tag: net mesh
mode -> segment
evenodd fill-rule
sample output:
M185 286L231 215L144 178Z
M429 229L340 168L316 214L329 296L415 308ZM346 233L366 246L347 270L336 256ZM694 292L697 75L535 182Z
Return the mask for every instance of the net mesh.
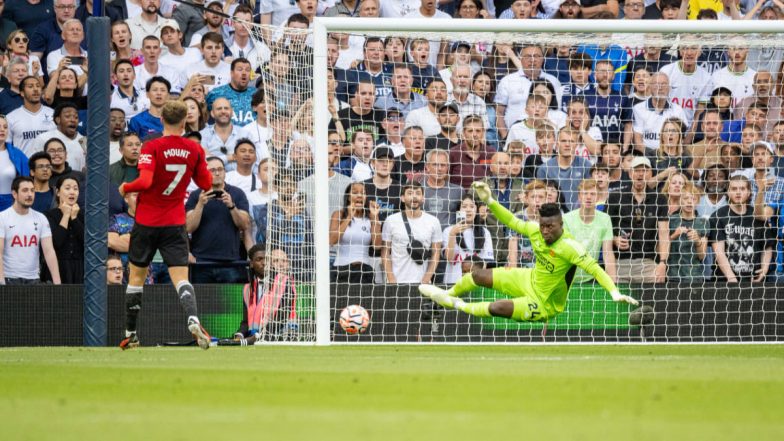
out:
M273 280L283 251L296 282L313 288L316 253L330 253L330 332L332 341L391 341L486 342L527 341L768 341L780 339L778 276L781 272L779 205L784 195L784 170L778 165L784 144L781 103L783 74L781 35L694 34L444 33L379 32L329 34L327 60L313 59L309 31L287 32L249 25L257 42L268 33L283 41L304 41L292 51L285 43L272 43L264 80L271 161L277 165L277 175L267 177L277 195L266 206L266 224L255 218L268 250L267 283ZM328 151L330 176L327 182L313 181L313 114L330 114ZM538 231L540 207L554 203L563 215L564 237L551 243ZM338 317L345 306L362 305L370 314L369 330L355 336L340 327ZM327 94L328 109L313 109L312 64L328 63ZM494 199L515 218L535 225L500 220L470 185L477 180L487 183ZM641 306L612 302L607 283L597 284L595 276L606 272L622 293L641 301ZM460 303L421 295L419 284L431 284L462 296ZM319 227L329 231L330 250L315 250L313 231ZM328 217L317 217L313 208L315 197L328 197ZM275 65L284 52L290 68ZM302 338L314 339L312 325ZM470 272L478 288L465 281ZM596 260L602 272L586 264Z

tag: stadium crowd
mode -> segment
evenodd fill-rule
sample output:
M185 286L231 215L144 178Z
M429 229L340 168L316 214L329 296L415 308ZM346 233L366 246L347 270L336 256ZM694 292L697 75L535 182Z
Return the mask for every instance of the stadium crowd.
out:
M183 100L189 108L186 135L205 148L214 182L210 193L193 189L185 203L195 283L246 282L247 272L237 269L254 245L264 244L298 281L311 278L313 207L313 112L329 112L329 202L333 281L358 283L451 283L475 266L532 266L536 257L527 238L507 232L469 190L472 182L484 179L494 190L496 199L523 219L536 220L543 202L560 203L567 228L617 281L703 280L709 278L760 283L783 273L779 214L784 195L784 47L751 45L745 37L735 37L722 46L704 46L687 36L667 45L654 35L637 40L607 33L598 44L544 46L515 42L428 41L422 38L372 37L334 33L328 38L328 109L312 108L313 47L306 30L316 16L461 19L782 20L784 4L781 0L513 0L289 0L224 1L110 0L112 93L110 119L110 211L108 280L117 283L125 265L137 194L118 195L117 185L135 180L142 143L161 135L161 108L170 99ZM0 231L3 235L0 283L81 283L83 277L85 155L86 81L90 66L84 32L93 7L91 0L0 0ZM151 264L149 283L167 282L163 262ZM247 27L242 21L271 26Z

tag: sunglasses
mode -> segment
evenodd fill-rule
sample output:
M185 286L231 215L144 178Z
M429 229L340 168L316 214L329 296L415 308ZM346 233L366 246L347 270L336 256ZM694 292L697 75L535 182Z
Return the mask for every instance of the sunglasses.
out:
M29 41L30 40L26 37L14 37L13 40L14 43L22 43L27 44Z

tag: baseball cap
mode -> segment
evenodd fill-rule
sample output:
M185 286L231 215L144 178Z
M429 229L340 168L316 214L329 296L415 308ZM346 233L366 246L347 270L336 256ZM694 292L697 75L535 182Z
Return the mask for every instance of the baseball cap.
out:
M451 48L451 52L455 52L458 48L462 47L466 47L470 50L472 46L472 44L466 41L457 41L452 44Z
M374 149L373 155L373 159L394 159L395 157L394 153L390 147L385 144L381 144Z
M732 91L728 88L724 86L720 86L713 89L711 96L716 96L721 93L724 93L728 95L732 96Z
M402 116L402 112L395 108L390 108L386 110L384 117L384 119L388 119L391 116Z
M443 104L437 109L438 113L444 112L447 109L459 114L459 108L456 103L452 102L447 103Z
M766 148L771 154L775 155L775 150L772 144L768 142L764 141L757 141L751 144L751 151L753 152L758 148Z
M568 2L570 0L559 0L558 2L558 6L562 6L561 5ZM581 0L571 0L573 1L579 5L581 5Z
M221 8L222 11L223 7L223 2L218 0L213 0L206 4L205 7L209 9L210 7L211 6L215 4L219 5Z
M165 19L161 27L161 30L168 27L173 29L177 31L181 31L179 25L177 21L172 19L167 19L166 21Z
M643 156L636 156L632 161L629 167L633 169L639 166L645 166L649 168L652 168L650 160L647 157Z

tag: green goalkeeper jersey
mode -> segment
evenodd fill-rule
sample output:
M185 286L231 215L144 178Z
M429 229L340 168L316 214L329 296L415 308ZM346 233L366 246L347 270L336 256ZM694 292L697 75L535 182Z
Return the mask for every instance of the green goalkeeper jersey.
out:
M490 209L498 220L513 230L529 238L536 258L532 283L535 294L542 301L549 304L558 312L562 312L565 306L568 289L577 267L581 268L596 279L601 286L609 292L618 289L610 277L587 251L570 233L565 230L560 238L552 244L548 245L541 234L538 223L525 221L516 217L496 200L488 205Z

